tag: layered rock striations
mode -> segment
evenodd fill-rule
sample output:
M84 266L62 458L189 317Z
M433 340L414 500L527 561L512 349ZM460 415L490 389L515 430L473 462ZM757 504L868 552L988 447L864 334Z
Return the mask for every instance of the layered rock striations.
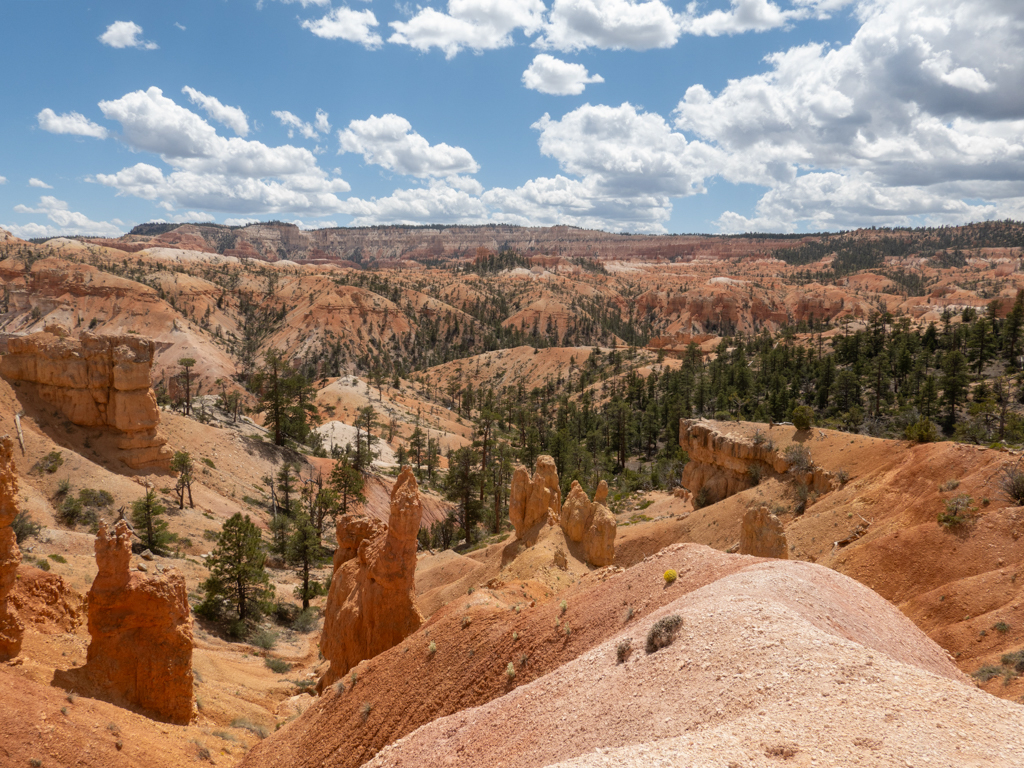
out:
M178 723L188 723L194 714L192 661L193 639L192 622L184 577L177 572L152 575L129 571L131 555L130 531L123 520L110 532L101 524L95 544L98 573L88 594L88 626L91 638L85 666L70 673L85 683L85 688L118 704L136 707L157 718Z
M509 501L509 518L515 529L517 538L524 539L529 531L540 522L545 521L552 525L559 521L561 506L561 494L556 466L552 456L542 455L536 459L534 472L531 478L527 468L522 466L516 467L512 480Z
M704 505L714 503L754 486L756 476L782 475L788 472L811 490L821 493L832 491L838 483L831 473L815 465L804 472L795 467L780 454L767 436L758 440L721 431L719 424L702 419L682 419L680 425L680 445L691 458L683 470L682 485L696 496L703 495ZM755 467L759 472L751 473L750 468Z
M5 436L0 439L0 660L11 659L20 652L24 627L10 605L8 599L15 582L17 568L22 559L12 524L18 513L17 503L18 483L13 457L14 442L11 437Z
M56 407L73 423L80 426L107 428L116 434L120 459L131 468L168 468L172 454L159 430L159 412L154 394L150 386L150 375L155 349L154 341L134 335L99 335L83 332L79 339L65 338L60 329L51 328L54 332L37 333L8 339L8 352L0 360L0 375L12 382L33 383L40 398Z
M337 560L326 607L324 628L321 639L321 651L331 666L320 682L321 688L340 678L360 661L371 658L399 643L419 627L423 620L414 602L414 584L418 532L422 516L422 504L416 480L411 468L404 467L391 492L389 521L384 531L374 524L362 525L354 521L338 522L339 548L349 549L357 539L355 557Z
M561 508L560 525L567 538L582 545L586 560L594 566L609 566L614 560L614 544L617 525L614 517L604 504L607 498L608 487L606 482L602 480L598 487L593 502L588 498L586 493L577 481L573 481L571 488Z

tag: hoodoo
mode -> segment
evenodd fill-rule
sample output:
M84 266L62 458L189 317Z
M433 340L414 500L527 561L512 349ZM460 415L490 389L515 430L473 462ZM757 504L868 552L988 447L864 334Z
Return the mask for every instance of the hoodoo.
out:
M21 647L23 631L22 623L9 606L8 597L15 581L17 568L22 559L12 524L18 513L17 502L18 482L13 457L13 439L5 435L0 441L0 660L10 659L18 654Z

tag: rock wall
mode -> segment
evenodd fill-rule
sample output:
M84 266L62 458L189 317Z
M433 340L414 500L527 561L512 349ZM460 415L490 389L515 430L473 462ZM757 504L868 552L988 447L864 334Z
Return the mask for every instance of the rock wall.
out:
M788 559L788 549L786 537L782 523L776 515L772 514L766 506L748 509L745 513L742 522L739 549L740 554L781 559Z
M88 594L88 626L91 638L85 667L72 671L70 677L85 683L84 689L116 704L136 707L157 718L177 723L188 723L194 715L192 659L193 641L192 622L184 577L176 572L151 575L129 571L131 555L130 533L126 522L120 521L111 533L101 524L95 544L98 573Z
M17 507L18 481L13 457L14 441L10 436L0 437L0 660L11 659L20 652L24 627L7 600L15 582L17 568L21 560L21 554L17 544L15 534L11 526L19 511Z
M333 570L336 571L344 563L356 557L360 546L364 540L371 540L386 534L388 526L381 521L367 516L355 514L349 514L338 517L336 521L336 535L338 545L333 558Z
M602 480L599 485L593 501L590 501L585 492L577 481L573 481L570 491L561 507L560 518L560 525L568 539L582 544L587 562L597 566L611 565L614 558L614 543L617 525L614 517L604 504L607 498L608 487L606 482Z
M341 677L362 660L371 658L399 643L422 624L423 619L415 605L414 581L416 564L417 536L422 516L422 505L416 479L410 467L404 467L392 490L390 502L390 517L385 531L381 532L374 525L360 526L353 523L339 524L339 548L348 547L362 533L367 534L358 540L355 557L336 563L325 613L325 621L320 645L323 656L330 661L330 667L319 683L320 689ZM352 538L341 539L343 534L353 534Z
M791 471L792 467L776 449L770 440L757 443L745 436L723 432L721 423L700 419L692 420L682 419L680 426L680 445L688 453L690 460L685 466L682 477L682 485L696 497L703 491L707 504L714 503L754 486L749 467L756 466L764 478L772 474L781 475ZM792 475L817 493L827 493L838 484L831 473L815 466L810 472L797 472Z
M509 501L509 518L515 529L517 538L524 539L529 531L540 522L545 520L552 525L559 521L561 508L561 494L556 466L552 456L542 455L536 459L534 473L531 478L527 467L517 466L512 479Z
M11 382L28 382L34 384L39 397L57 408L74 424L87 427L102 427L112 430L118 437L116 446L124 463L133 468L168 468L172 454L159 430L159 411L149 380L156 345L151 340L134 335L99 335L83 332L79 339L65 338L66 332L58 328L47 328L52 331L8 339L8 353L0 358L0 375Z

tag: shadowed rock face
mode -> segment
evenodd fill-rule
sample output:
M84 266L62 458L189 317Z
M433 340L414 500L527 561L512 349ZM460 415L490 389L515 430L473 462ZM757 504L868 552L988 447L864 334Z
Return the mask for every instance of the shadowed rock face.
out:
M18 490L18 482L13 457L14 443L12 437L4 436L0 441L0 661L12 658L20 652L23 632L22 624L9 605L8 597L15 581L16 571L21 559L21 554L11 525L18 513L16 502Z
M135 707L159 719L188 724L194 713L192 659L193 639L191 615L183 576L177 572L152 575L128 571L131 555L130 533L126 522L120 521L111 533L101 525L95 544L98 573L88 594L88 625L91 638L85 666L56 676L58 683L122 706Z
M743 516L739 549L740 554L783 559L788 559L788 549L786 537L782 523L777 516L771 513L767 507L748 509Z
M150 386L150 375L155 349L154 341L134 335L99 335L83 332L79 339L65 338L67 330L49 326L51 331L8 339L8 353L0 359L0 375L10 381L23 381L35 384L39 397L56 407L73 423L80 426L110 428L118 437L117 445L122 462L133 468L168 468L172 454L159 430L159 414L155 396Z
M517 538L522 539L530 529L543 520L553 525L559 520L561 508L561 494L556 466L552 456L542 455L537 458L532 479L526 467L518 466L514 473L511 486L509 502L509 516L516 532Z
M422 505L415 477L410 467L404 467L392 490L389 523L383 533L374 526L368 526L356 545L356 555L337 564L328 599L320 651L332 664L320 682L321 688L338 679L362 660L371 658L397 644L419 627L423 620L414 602L414 582L418 532L422 516ZM363 528L353 523L344 525L344 534L358 534ZM342 541L343 525L339 522L339 546L350 546L355 539Z
M566 536L573 541L582 543L587 562L597 566L610 565L614 558L614 543L617 525L614 517L603 503L607 498L607 483L602 480L595 494L595 498L592 503L577 481L574 481L562 507L560 517L560 524Z

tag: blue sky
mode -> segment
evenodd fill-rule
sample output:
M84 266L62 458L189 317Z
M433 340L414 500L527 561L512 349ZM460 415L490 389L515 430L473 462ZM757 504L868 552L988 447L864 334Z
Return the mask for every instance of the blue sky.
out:
M461 0L420 4L357 0L180 0L174 3L0 0L0 65L4 73L0 125L0 225L23 237L87 234L116 235L143 221L287 220L309 227L403 222L557 224L637 232L819 231L876 225L922 225L1024 216L1024 4L1016 0Z

